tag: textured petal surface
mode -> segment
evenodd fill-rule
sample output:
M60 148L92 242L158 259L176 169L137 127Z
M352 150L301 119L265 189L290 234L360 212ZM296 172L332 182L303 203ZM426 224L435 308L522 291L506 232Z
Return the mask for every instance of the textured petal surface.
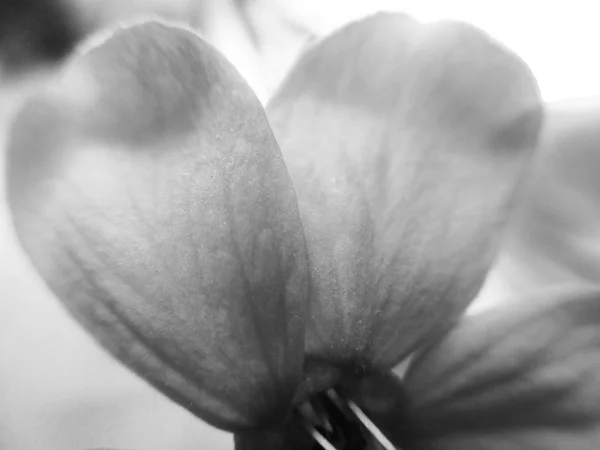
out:
M39 272L66 306L111 352L176 401L214 425L228 429L243 429L280 419L285 414L303 371L304 316L307 288L306 249L293 187L260 103L238 73L215 49L189 30L155 21L115 29L110 35L96 37L70 61L55 80L26 104L14 124L8 155L8 196L18 236Z
M519 58L471 25L452 22L423 25L401 14L378 14L346 26L306 51L266 109L294 183L308 245L312 284L307 340L308 355L354 369L391 368L425 339L445 327L459 316L476 294L495 255L497 244L522 169L536 143L542 116L538 90L531 73Z
M404 378L410 406L411 449L452 450L566 449L585 450L596 448L600 439L600 290L571 291L548 294L543 302L539 299L528 299L505 308L470 317L415 360Z

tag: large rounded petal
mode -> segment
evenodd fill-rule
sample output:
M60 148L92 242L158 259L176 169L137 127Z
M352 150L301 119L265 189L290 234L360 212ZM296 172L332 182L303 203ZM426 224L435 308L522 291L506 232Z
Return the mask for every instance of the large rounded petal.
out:
M25 105L13 127L8 156L8 196L18 236L38 271L71 312L114 354L166 394L212 424L227 429L247 429L283 418L302 374L304 339L304 313L308 282L305 244L293 187L260 103L233 67L217 51L190 30L152 20L115 29L107 36L96 37L71 59L54 81Z
M540 296L546 299L525 299L506 308L493 310L469 318L417 358L406 373L405 382L410 420L403 427L404 436L396 436L408 443L405 448L435 450L503 450L529 448L586 450L596 448L600 439L600 289L565 289Z
M519 177L537 139L542 114L538 88L529 70L518 57L470 25L452 22L423 25L401 14L381 13L348 25L307 50L268 106L267 113L294 182L307 241L312 282L311 319L307 326L307 353L341 367L385 369L395 365L422 342L458 317L477 293L492 262Z

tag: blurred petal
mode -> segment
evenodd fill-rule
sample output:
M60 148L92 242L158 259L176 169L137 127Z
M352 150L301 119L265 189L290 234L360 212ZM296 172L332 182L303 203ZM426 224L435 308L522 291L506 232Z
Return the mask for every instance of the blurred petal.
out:
M547 118L541 138L539 153L529 179L513 225L503 250L499 276L513 290L520 294L537 289L542 285L550 287L567 283L580 282L600 283L600 180L597 167L600 162L600 98L590 98L555 102L547 105Z
M303 321L307 287L306 250L293 187L261 105L233 67L216 50L189 30L154 21L115 30L111 37L72 59L52 85L28 102L17 119L9 148L8 196L19 238L34 264L54 292L105 347L167 395L213 425L228 429L241 429L279 420L285 415L302 373Z
M348 25L305 52L266 110L294 182L307 240L312 281L311 318L307 333L308 354L351 369L391 368L431 334L440 331L459 316L476 294L495 255L497 244L522 170L536 142L541 120L539 92L530 71L517 57L483 33L466 24L451 22L423 25L401 14L378 14Z
M410 407L411 449L452 450L502 450L526 448L584 450L596 448L600 438L600 290L553 292L544 302L537 299L528 299L510 306L468 318L439 342L419 356L408 370L405 381Z

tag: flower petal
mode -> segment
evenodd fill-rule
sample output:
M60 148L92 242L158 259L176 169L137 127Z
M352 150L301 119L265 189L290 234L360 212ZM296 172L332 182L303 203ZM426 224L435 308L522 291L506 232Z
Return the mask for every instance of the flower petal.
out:
M503 255L500 276L510 289L521 293L538 289L541 284L548 287L569 283L587 282L596 284L600 282L600 205L598 201L600 194L600 182L597 169L600 158L600 97L561 101L548 104L546 108L546 117L539 153L534 166L506 243L503 247Z
M486 449L497 450L524 448L585 450L595 448L600 440L600 290L571 290L552 293L544 302L533 299L468 318L439 342L416 358L406 374L405 383L410 406L412 444L409 449L456 450Z
M423 25L401 14L380 13L345 27L306 51L266 110L294 182L307 240L313 288L307 336L308 354L352 369L391 368L424 340L456 319L476 294L493 259L518 179L538 137L542 110L536 82L527 68L517 57L483 33L466 24L451 22Z
M14 126L9 150L8 195L18 236L39 272L71 312L114 354L166 394L211 424L227 429L243 429L278 420L285 415L302 374L304 339L304 311L307 293L306 249L293 187L261 105L230 63L207 43L188 29L152 21L115 29L105 40L97 38L67 64L53 84L26 103Z

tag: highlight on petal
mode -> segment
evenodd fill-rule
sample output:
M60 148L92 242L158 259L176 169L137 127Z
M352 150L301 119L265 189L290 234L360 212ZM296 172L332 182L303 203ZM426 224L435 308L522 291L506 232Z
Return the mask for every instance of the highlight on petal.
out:
M410 409L410 434L410 449L449 450L503 450L522 448L589 450L596 447L600 441L600 289L563 289L546 295L545 299L525 299L506 308L501 308L467 318L447 335L416 358L406 374L405 383Z
M296 188L300 212L307 240L312 286L307 337L308 355L353 370L390 369L425 340L444 329L461 314L478 291L491 264L524 167L536 144L543 111L537 85L523 61L484 33L465 23L445 22L423 25L402 14L380 13L347 26L310 48L302 57L266 109Z
M305 243L292 184L260 103L230 63L210 45L188 29L154 20L117 28L107 37L97 39L72 58L51 84L26 104L14 124L8 154L8 197L18 235L38 271L65 305L112 353L177 402L212 424L228 430L246 429L283 419L303 373L304 319L308 280Z

